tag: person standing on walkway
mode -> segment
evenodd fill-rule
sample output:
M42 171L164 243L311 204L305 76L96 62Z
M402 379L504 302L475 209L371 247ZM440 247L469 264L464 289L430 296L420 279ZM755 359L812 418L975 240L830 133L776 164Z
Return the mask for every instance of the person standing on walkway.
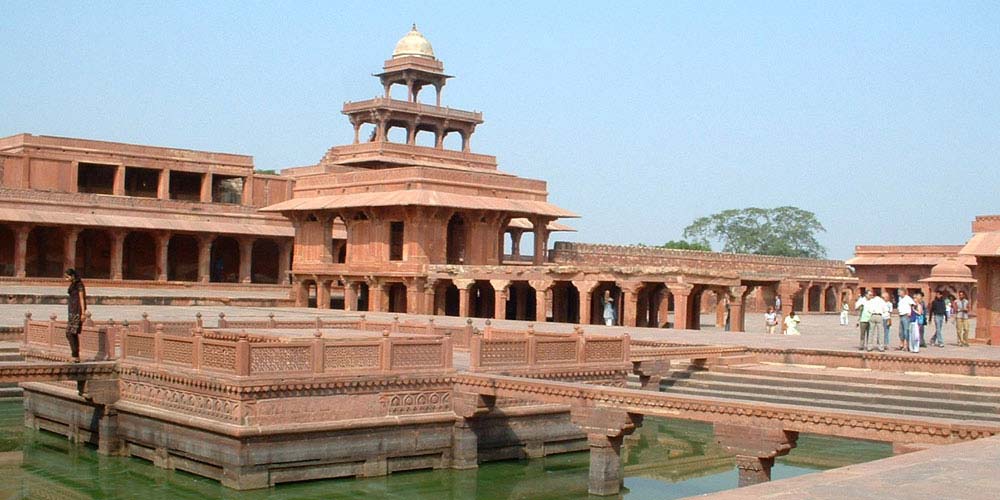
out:
M766 330L767 334L774 334L778 323L778 316L773 307L768 307L768 309L764 316Z
M890 339L893 305L890 293L887 291L883 291L881 297L883 302L882 321L884 339L880 351L883 351L890 348Z
M80 363L79 342L79 338L82 328L83 318L86 312L86 293L84 284L75 269L70 268L65 271L65 277L70 283L67 292L68 315L66 331L66 336L71 352L72 362L76 363Z
M917 299L911 310L910 319L910 329L908 341L909 345L909 352L918 353L921 346L920 340L922 336L922 324L924 317L924 306L920 300L920 295L919 291L916 295Z
M849 317L850 307L847 302L843 302L842 305L840 315L840 326L847 326L849 321Z
M797 328L798 324L800 323L800 319L793 309L789 314L784 320L784 335L801 335Z
M958 297L954 302L957 334L959 346L969 346L968 338L969 330L969 312L970 304L964 291L958 291Z
M859 320L858 322L860 335L859 350L866 350L868 342L869 333L870 311L866 306L868 300L872 298L873 294L872 290L868 290L862 297L861 295L855 305L855 309L859 311Z
M868 335L864 342L865 349L871 352L876 346L880 352L885 350L883 343L882 327L883 323L883 314L885 310L885 302L880 296L875 295L873 291L869 291L866 295L867 299L865 303L863 314L867 316L869 325L868 330Z
M927 347L926 340L926 327L928 323L928 306L926 301L922 292L917 292L914 296L915 302L920 305L919 320L919 345L923 348Z
M947 307L941 290L935 292L935 297L932 301L930 309L930 314L933 321L935 330L932 339L932 343L938 347L944 347L943 332L945 323L947 316Z
M908 294L908 290L901 287L898 291L899 297L897 303L897 309L899 316L899 336L900 344L898 350L906 350L907 348L910 329L911 315L912 309L915 304L912 298Z
M615 311L613 302L614 302L611 296L610 290L606 290L602 298L603 312L602 316L606 326L614 326L615 322Z

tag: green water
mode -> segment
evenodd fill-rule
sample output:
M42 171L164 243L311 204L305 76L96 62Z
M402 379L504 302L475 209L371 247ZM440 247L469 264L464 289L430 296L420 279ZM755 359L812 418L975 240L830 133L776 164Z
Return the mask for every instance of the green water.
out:
M588 458L587 452L553 456L535 460L486 463L471 471L440 470L397 473L386 477L360 480L344 479L285 484L265 490L238 492L221 487L218 482L179 472L160 469L141 459L99 456L93 448L71 444L63 437L24 428L21 400L0 401L0 499L55 498L154 499L238 499L242 500L341 499L375 498L430 500L469 499L575 499L587 496ZM642 427L627 439L624 453L626 477L622 497L631 500L678 498L733 488L738 483L733 461L713 443L711 426L694 422L646 418ZM891 447L887 445L803 435L790 455L779 459L771 474L778 479L891 456Z

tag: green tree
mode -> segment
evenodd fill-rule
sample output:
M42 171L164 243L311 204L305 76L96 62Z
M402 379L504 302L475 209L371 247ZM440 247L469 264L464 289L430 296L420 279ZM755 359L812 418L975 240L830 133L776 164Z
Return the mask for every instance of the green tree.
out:
M721 242L724 252L795 257L824 258L827 250L816 240L817 233L826 231L812 212L789 206L770 209L752 208L726 210L709 216L698 218L685 228L683 236L686 240L708 245L710 240Z
M672 249L706 251L711 251L711 247L705 242L694 242L683 240L671 240L659 247L661 248Z

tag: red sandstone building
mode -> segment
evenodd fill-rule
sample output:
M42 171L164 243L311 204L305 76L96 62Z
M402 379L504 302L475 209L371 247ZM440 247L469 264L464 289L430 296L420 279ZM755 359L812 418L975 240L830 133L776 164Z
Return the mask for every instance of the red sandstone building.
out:
M973 271L976 267L975 256L960 254L963 245L858 245L855 251L855 257L845 262L853 267L861 289L872 289L877 293L887 291L895 297L899 288L906 288L911 294L919 291L929 298L933 292L940 290L947 296L954 296L960 291L965 291L975 304L977 292Z
M23 283L58 279L65 267L74 267L96 284L167 286L177 283L292 283L291 296L296 305L329 308L342 302L345 309L436 314L558 322L603 323L601 299L609 292L620 325L699 328L699 312L715 303L719 325L729 303L733 330L743 330L745 309L759 310L781 295L783 308L811 312L835 311L854 295L858 283L843 262L601 245L548 243L552 232L571 229L558 221L577 215L548 202L546 181L518 177L498 169L496 157L473 152L472 137L484 120L481 113L442 106L442 92L449 78L428 41L415 29L402 38L378 75L384 95L370 100L346 103L342 110L354 127L353 143L331 148L316 165L287 169L279 176L257 173L249 156L20 134L0 141L0 281ZM532 250L522 252L521 236L532 233ZM420 94L434 88L434 104L420 102Z

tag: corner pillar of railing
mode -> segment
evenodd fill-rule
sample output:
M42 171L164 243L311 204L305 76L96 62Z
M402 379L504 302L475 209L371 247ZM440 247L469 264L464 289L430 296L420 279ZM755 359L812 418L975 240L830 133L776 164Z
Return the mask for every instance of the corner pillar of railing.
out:
M483 331L483 337L488 340L491 340L493 337L493 328L491 319L485 319L485 325Z
M630 353L631 343L631 336L627 332L623 334L622 340L623 344L622 348L623 356L623 362L629 362L631 359Z
M429 318L428 321L426 328L426 333L430 335L434 335L436 332L433 318ZM446 337L447 335L450 339L450 331L446 331Z
M90 311L86 311L84 314L83 326L92 327L94 326L94 322L92 318L92 314Z
M158 323L155 327L154 340L154 361L156 365L160 365L162 361L164 325L162 323Z
M469 341L471 342L472 336L474 331L472 319L467 319L466 322L464 334Z
M315 319L315 325L316 331L317 331L321 332L323 325L322 318L318 316Z
M527 358L529 366L535 366L537 362L537 344L538 340L535 334L533 324L529 324L526 334L527 348Z
M106 325L109 357L113 359L119 358L120 356L116 350L118 345L118 341L117 337L121 335L120 329L113 318L108 318Z
M236 345L236 375L246 376L250 374L250 344L247 333L244 329L238 336L238 339Z
M23 342L26 345L28 342L29 336L28 338L29 327L30 321L31 323L32 313L30 312L24 312L24 327L22 332Z
M450 332L446 332L443 337L442 341L444 352L444 368L449 369L453 368L453 341Z
M202 358L202 350L204 330L200 325L193 330L192 349L192 369L197 370L201 370Z
M223 329L221 328L226 328L228 327L228 323L226 319L226 316L224 312L220 312L219 315L218 324L218 328Z
M577 339L577 363L582 364L586 362L586 342L587 344L586 336L582 334L582 329L575 332L574 331L574 335Z
M398 334L400 331L400 322L399 317L398 315L394 315L391 325L391 333Z
M142 316L142 322L141 331L144 333L154 333L154 328L149 319L149 316L147 312L143 312L141 316Z
M123 322L120 328L121 333L121 352L120 357L123 361L126 359L128 336L129 332L129 322L126 318Z
M478 371L480 367L481 361L482 347L483 337L477 333L473 332L474 333L469 335L470 363L470 371Z
M381 347L380 350L380 369L383 373L391 371L392 341L390 337L390 332L387 328L382 331Z
M364 331L366 331L367 327L367 323L366 314L360 314L359 325L359 330Z
M313 373L323 373L325 369L324 342L322 338L322 332L318 330L313 335L313 340L311 348L312 350L312 361Z
M48 347L52 348L55 344L55 322L57 318L56 314L52 313L49 318L48 331Z
M203 317L201 313L202 312L197 312L195 316L196 318L195 325L196 323L196 328L203 328Z
M277 323L275 319L275 316L273 312L272 312L268 314L268 322L269 328L275 328L277 327Z

